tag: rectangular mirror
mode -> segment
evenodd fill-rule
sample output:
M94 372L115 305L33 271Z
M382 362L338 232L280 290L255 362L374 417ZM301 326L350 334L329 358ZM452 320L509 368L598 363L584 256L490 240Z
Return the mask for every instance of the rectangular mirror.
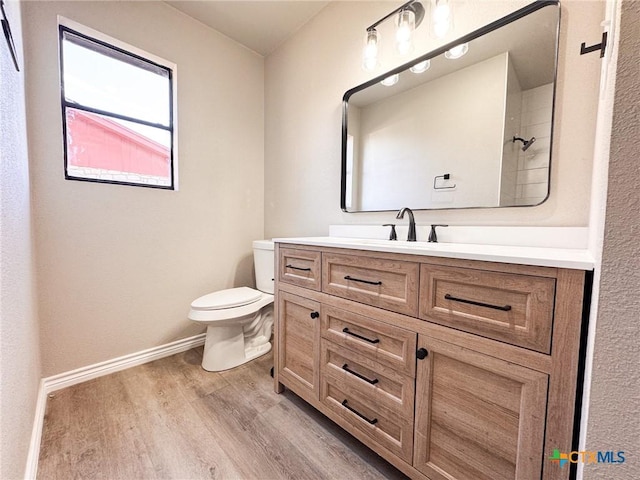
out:
M536 2L413 61L346 92L343 99L342 163L341 208L348 212L383 211L409 207L415 210L426 209L531 206L544 202L549 194L550 166L560 7L557 1ZM468 51L458 58L451 58L449 51L465 44ZM398 80L389 86L380 83L386 79Z

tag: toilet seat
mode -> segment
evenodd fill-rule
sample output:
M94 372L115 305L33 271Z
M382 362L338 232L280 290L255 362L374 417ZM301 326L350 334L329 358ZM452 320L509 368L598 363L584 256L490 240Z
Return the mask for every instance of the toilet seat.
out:
M200 297L193 301L190 306L192 310L204 311L219 310L244 306L258 301L263 295L260 291L247 287L238 287L214 292Z
M228 300L217 302L209 302L210 298L221 300L218 296L209 297L217 293L219 297L226 298L225 290L206 295L197 299L193 302L190 310L188 316L190 320L202 322L209 324L230 321L241 321L245 318L254 315L264 307L274 302L274 295L265 293L246 287L240 287L252 292L243 292L247 295L242 298L242 293L235 292L231 294L233 301ZM248 302L243 305L229 306L234 303L241 303L244 301ZM212 303L215 303L219 307L214 309ZM227 305L226 308L220 308L220 305ZM250 302L249 302L250 299L256 299ZM204 300L207 296L208 300Z

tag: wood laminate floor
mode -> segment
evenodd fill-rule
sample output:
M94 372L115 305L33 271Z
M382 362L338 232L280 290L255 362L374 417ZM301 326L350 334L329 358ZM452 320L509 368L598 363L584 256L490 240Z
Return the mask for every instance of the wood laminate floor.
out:
M266 355L235 369L218 373L205 372L201 367L202 347L192 350L57 391L48 398L38 468L38 479L297 479L401 479L405 476L290 392L279 395L273 392L273 380L269 374L273 355Z

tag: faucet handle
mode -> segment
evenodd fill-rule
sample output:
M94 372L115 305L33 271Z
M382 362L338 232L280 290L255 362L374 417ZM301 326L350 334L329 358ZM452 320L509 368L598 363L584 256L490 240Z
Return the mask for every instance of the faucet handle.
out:
M432 224L431 227L430 233L428 238L428 242L435 243L439 242L438 241L436 233L436 227L448 227L448 225L438 224Z
M389 236L389 240L397 240L397 236L395 228L395 224L385 224L382 226L387 226L391 227L390 235Z

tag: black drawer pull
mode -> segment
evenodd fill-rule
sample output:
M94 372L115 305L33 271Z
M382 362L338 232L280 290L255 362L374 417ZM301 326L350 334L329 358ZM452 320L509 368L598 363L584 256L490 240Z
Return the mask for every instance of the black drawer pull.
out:
M348 401L346 399L342 402L342 406L343 406L350 411L359 417L367 422L372 425L376 424L378 422L377 418L371 419L368 418L354 409L354 408L348 405Z
M310 318L312 319L316 319L320 316L319 312L315 311L314 311L310 313Z
M287 263L286 268L288 268L301 271L310 271L313 269L309 268L306 268L298 267L288 264Z
M496 305L465 299L455 297L449 294L445 294L444 299L450 300L468 304L479 306L504 311L509 311L512 309L511 305L506 305L502 306Z
M372 281L355 278L348 275L343 278L346 280L354 281L358 282L373 285L382 285L382 281L378 281L374 282Z
M370 339L368 338L352 332L346 327L343 328L343 333L345 333L353 336L373 344L379 343L381 341L378 339Z
M342 369L351 374L365 381L370 384L374 385L378 383L379 381L377 378L371 379L368 378L363 375L356 372L350 369L349 369L347 364L342 365Z

